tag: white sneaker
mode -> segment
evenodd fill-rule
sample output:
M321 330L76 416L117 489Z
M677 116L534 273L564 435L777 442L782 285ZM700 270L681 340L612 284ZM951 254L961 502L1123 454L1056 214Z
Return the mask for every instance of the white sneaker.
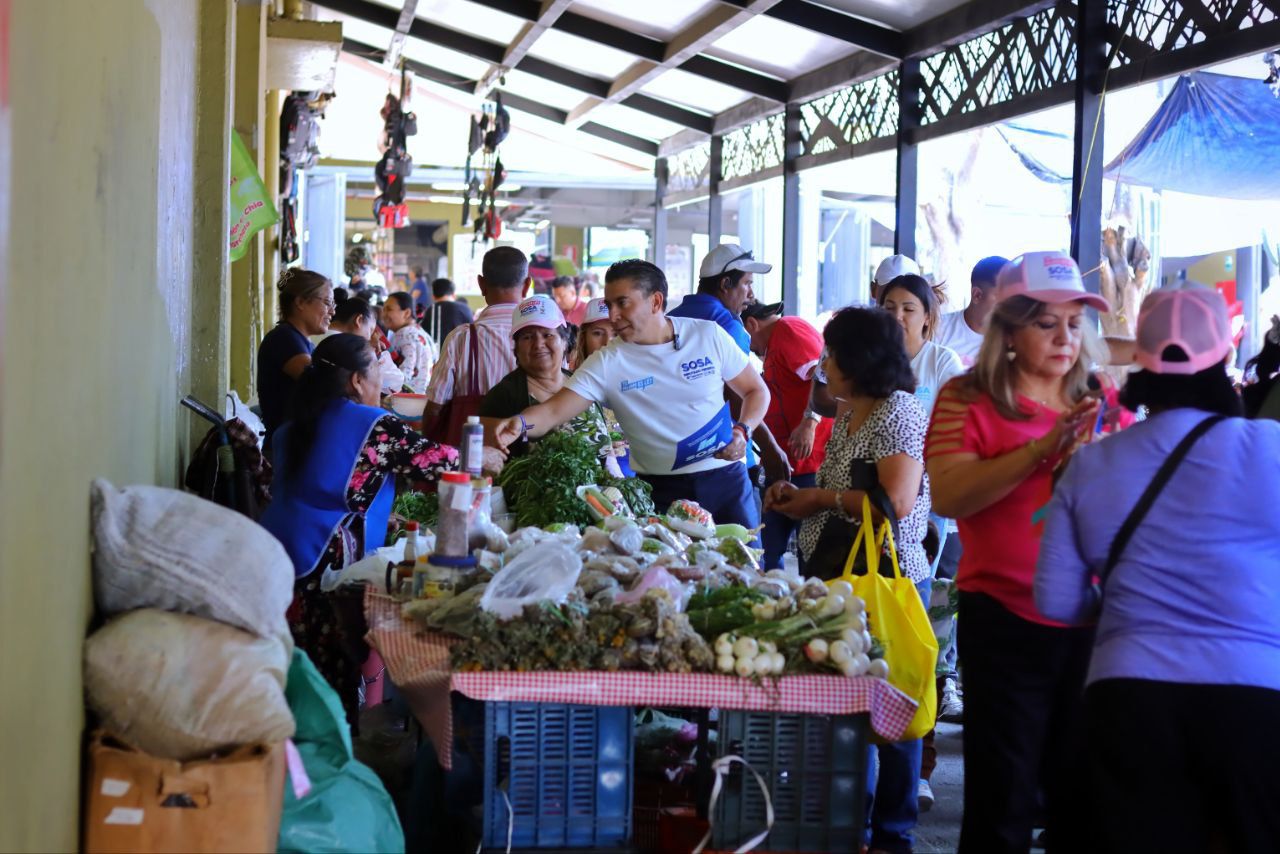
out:
M955 684L954 680L948 679L944 683L943 690L939 702L938 719L943 722L954 723L963 723L963 702Z
M930 810L934 804L935 800L929 781L920 778L918 785L918 811L922 813Z

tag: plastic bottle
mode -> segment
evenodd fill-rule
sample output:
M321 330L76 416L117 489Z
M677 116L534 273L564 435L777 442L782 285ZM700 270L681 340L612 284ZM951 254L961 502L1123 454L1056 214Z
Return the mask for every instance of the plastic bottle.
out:
M468 545L468 518L472 503L472 489L470 476L463 472L447 472L442 475L439 487L439 516L435 549L437 554L453 556L464 556L469 554Z
M415 564L420 550L420 542L419 523L416 521L408 521L405 526L406 534L406 538L403 562L411 565Z
M484 430L477 416L469 416L462 430L462 442L463 470L474 477L480 476L483 465L483 444Z

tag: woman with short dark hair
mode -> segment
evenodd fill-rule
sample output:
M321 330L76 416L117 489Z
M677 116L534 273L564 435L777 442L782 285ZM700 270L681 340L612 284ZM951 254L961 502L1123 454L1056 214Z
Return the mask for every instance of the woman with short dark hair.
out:
M1151 416L1121 434L1082 449L1066 470L1050 502L1035 582L1036 603L1047 617L1069 624L1097 624L1085 691L1085 739L1091 807L1078 816L1089 829L1090 849L1098 852L1157 851L1273 851L1280 839L1280 785L1274 772L1280 752L1270 737L1247 737L1280 716L1280 517L1273 511L1280 506L1280 423L1246 420L1224 364L1232 345L1226 302L1215 290L1159 289L1144 300L1137 325L1137 371L1130 376L1120 398L1128 408L1146 407ZM1263 512L1242 512L1241 500Z
M456 468L457 450L422 437L393 414L379 408L380 380L377 362L368 341L346 332L328 337L315 347L311 365L303 371L294 397L291 418L277 433L271 501L260 523L281 541L294 564L296 576L295 605L290 620L296 643L310 655L341 696L350 716L354 713L360 665L343 649L361 648L360 637L342 637L342 623L335 618L331 602L319 588L324 571L344 568L384 545L397 473L415 480L435 481L444 470Z
M924 442L928 418L913 393L915 384L898 320L882 309L847 308L835 313L823 332L826 349L822 365L830 391L842 405L817 476L817 487L800 488L784 480L771 485L765 496L765 508L802 521L799 538L803 560L811 565L819 559L827 567L843 567L849 539L833 538L847 547L842 554L822 554L831 525L853 529L861 523L861 506L869 484L863 479L871 469L876 483L884 490L898 519L897 546L902 573L923 587L922 601L927 609L931 569L922 545L930 509L929 481L924 472ZM910 851L918 812L917 790L921 761L921 739L878 746L879 774L867 780L873 796L869 848L890 851Z

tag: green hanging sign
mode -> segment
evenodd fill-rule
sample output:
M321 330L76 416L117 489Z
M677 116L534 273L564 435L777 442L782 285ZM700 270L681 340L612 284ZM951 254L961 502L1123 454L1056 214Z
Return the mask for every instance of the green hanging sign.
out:
M257 171L256 164L236 132L232 129L232 142L229 192L230 198L230 213L229 250L230 260L234 262L243 257L247 251L252 237L262 229L279 222L279 216Z

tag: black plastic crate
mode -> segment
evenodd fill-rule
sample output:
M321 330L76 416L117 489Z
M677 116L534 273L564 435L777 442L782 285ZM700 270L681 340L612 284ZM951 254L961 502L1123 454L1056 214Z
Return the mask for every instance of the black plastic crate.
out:
M626 846L632 834L634 715L632 708L530 703L489 702L485 708L484 795L484 847L506 849L509 829L513 848L605 848Z
M870 728L868 715L828 716L722 710L716 756L739 755L766 781L775 814L773 829L759 848L770 850L803 851L860 851L865 824L866 761ZM724 781L714 814L712 848L731 850L766 828L766 802L754 777L736 762Z

